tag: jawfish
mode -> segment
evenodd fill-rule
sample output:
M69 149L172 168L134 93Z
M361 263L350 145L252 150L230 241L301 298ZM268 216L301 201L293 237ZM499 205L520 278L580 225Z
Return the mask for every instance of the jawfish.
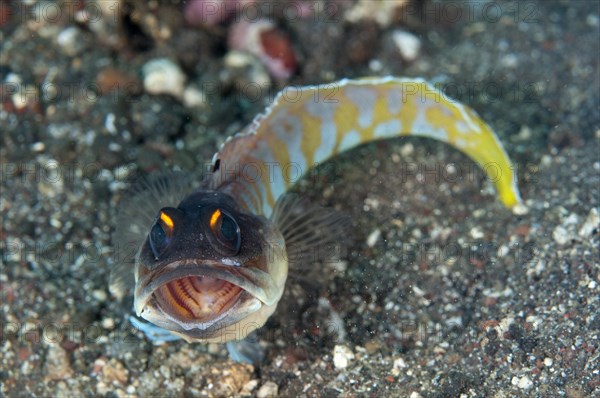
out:
M133 287L135 312L137 316L190 342L225 342L244 339L248 334L264 325L275 310L284 290L289 268L293 268L310 256L292 256L288 254L308 252L329 237L343 236L348 226L341 217L286 193L298 178L291 179L285 165L291 165L305 173L313 166L360 145L374 141L404 136L422 136L442 141L465 153L487 172L493 163L493 179L500 201L510 209L521 202L514 172L510 160L494 132L471 108L449 98L424 80L389 77L340 81L318 86L290 87L276 96L271 106L242 131L226 141L213 158L210 173L194 188L178 177L162 177L149 182L147 188L133 198L120 223L128 230L117 234L119 240L140 241L133 263L123 262L112 271L111 291L119 296L127 288Z

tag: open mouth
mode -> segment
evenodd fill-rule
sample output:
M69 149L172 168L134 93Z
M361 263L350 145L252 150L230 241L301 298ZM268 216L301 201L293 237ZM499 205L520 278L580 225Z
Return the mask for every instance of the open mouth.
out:
M222 341L221 330L235 324L262 309L265 304L272 307L263 285L268 286L270 280L264 272L255 268L233 267L224 265L220 262L208 260L186 259L168 264L154 272L147 271L140 263L136 267L136 288L134 294L134 308L138 316L161 328L177 333L190 341Z
M197 322L204 323L213 321L229 310L238 300L243 291L239 286L221 279L205 276L186 276L168 282L158 287L152 295L157 306L163 312L182 322Z

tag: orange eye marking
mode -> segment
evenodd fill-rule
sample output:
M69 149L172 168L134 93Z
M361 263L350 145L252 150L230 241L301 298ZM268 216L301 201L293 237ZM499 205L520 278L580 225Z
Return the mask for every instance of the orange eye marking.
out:
M161 211L160 218L166 225L169 229L173 229L174 225L174 223L172 219L166 213L162 212Z
M215 227L221 215L221 212L218 208L212 215L210 219L210 223L209 223L212 230Z

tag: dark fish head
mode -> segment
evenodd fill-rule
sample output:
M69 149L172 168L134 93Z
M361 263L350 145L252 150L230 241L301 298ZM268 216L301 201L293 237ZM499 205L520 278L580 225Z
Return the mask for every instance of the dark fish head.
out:
M224 342L243 338L252 331L262 326L274 310L281 296L287 275L287 263L283 237L267 219L240 211L231 197L223 193L212 191L198 191L189 195L176 207L165 207L159 210L145 240L136 257L134 304L137 315L190 341Z

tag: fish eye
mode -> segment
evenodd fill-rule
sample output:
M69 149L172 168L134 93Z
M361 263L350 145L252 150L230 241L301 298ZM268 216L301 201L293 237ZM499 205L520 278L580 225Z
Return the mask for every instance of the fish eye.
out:
M161 256L168 247L172 240L175 224L173 218L174 212L178 209L169 208L165 208L160 210L156 220L150 231L148 237L151 248L156 261Z
M241 244L241 235L239 226L233 217L227 212L221 209L217 209L212 212L209 222L209 225L211 233L209 239L214 249L224 255L232 256L237 254L239 252Z

